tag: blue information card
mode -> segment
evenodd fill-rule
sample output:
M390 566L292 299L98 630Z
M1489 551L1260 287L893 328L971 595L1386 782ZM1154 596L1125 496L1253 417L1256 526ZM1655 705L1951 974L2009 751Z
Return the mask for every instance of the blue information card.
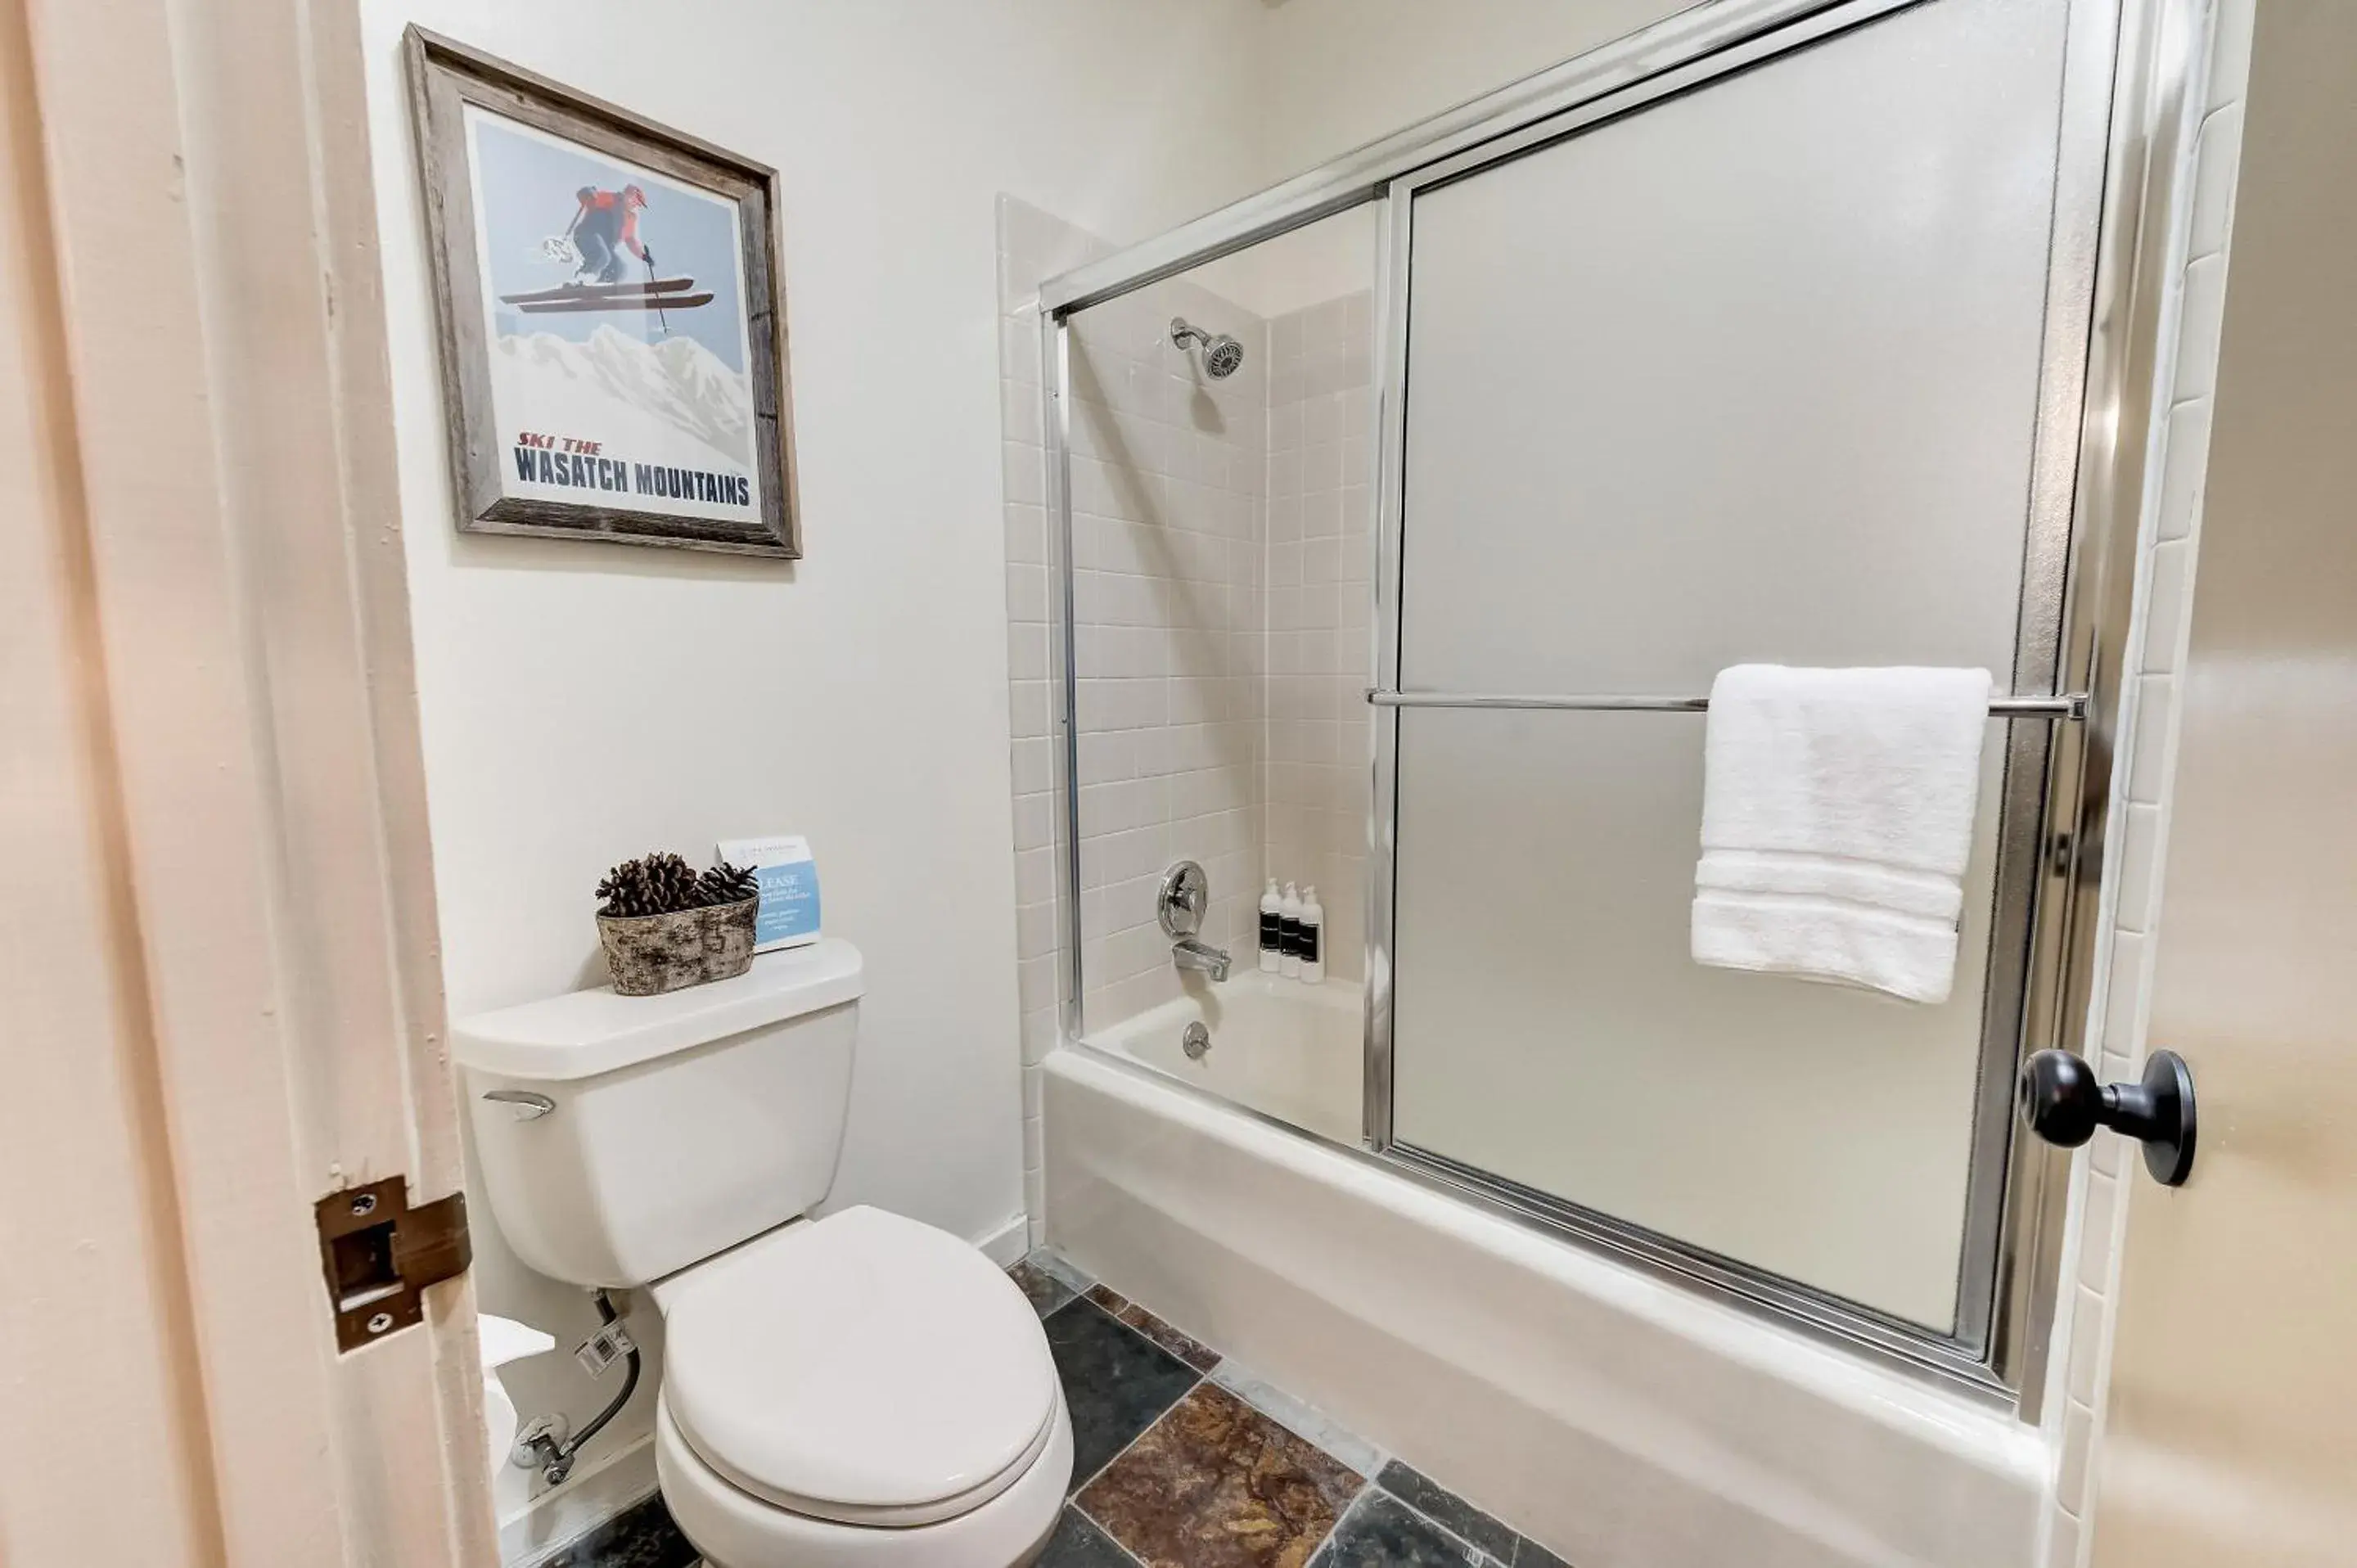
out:
M759 889L759 903L756 918L756 951L763 951L816 942L821 937L821 896L815 864L806 840L793 835L724 842L715 846L718 857L731 864L754 869Z

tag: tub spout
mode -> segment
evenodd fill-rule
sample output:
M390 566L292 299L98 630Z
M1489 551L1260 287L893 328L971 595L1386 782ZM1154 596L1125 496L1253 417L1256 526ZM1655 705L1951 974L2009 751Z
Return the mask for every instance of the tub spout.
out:
M1174 942L1172 950L1173 961L1181 971L1195 971L1207 973L1214 983L1226 982L1232 961L1227 950L1211 947L1191 936Z

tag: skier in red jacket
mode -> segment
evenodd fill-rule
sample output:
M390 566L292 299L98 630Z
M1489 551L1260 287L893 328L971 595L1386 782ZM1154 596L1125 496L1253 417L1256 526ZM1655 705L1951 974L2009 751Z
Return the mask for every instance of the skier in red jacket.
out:
M583 186L576 193L578 208L567 232L582 258L576 282L612 285L623 280L626 251L653 269L653 256L637 234L638 214L648 203L642 188L630 183L618 192Z

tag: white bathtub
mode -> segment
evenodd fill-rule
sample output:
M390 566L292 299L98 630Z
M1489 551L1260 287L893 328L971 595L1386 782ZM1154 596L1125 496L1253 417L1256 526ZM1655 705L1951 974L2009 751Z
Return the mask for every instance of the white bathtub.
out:
M1359 1155L1292 1134L1171 1082L1226 1088L1269 1113L1341 1127L1345 1106L1310 1067L1322 1053L1289 1064L1265 1027L1314 1003L1254 980L1226 995L1207 1062L1187 1064L1177 1041L1192 998L1106 1032L1097 1049L1066 1045L1045 1064L1046 1203L1049 1240L1092 1273L1586 1568L2018 1568L2031 1563L2050 1457L2042 1436L2012 1416L1458 1199ZM1356 1066L1346 1119L1356 1132Z
M1222 984L1193 983L1187 993L1111 1027L1090 1032L1091 1043L1201 1090L1336 1141L1356 1144L1362 1132L1363 1005L1357 983L1329 981L1314 986L1253 970ZM1200 1021L1210 1030L1211 1047L1200 1058L1189 1059L1181 1041L1188 1024Z

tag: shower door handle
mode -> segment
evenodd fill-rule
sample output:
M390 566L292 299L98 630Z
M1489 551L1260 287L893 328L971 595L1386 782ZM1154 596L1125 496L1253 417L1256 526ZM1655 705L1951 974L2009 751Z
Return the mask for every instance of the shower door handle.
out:
M2021 1119L2032 1133L2061 1147L2075 1147L2088 1143L2098 1127L2109 1127L2143 1144L2145 1164L2154 1178L2166 1186L2182 1186L2192 1169L2196 1141L2195 1099L2190 1070L2174 1051L2158 1050L2149 1056L2140 1082L2103 1085L2085 1058L2066 1051L2050 1049L2036 1052L2023 1064L2016 1090Z

